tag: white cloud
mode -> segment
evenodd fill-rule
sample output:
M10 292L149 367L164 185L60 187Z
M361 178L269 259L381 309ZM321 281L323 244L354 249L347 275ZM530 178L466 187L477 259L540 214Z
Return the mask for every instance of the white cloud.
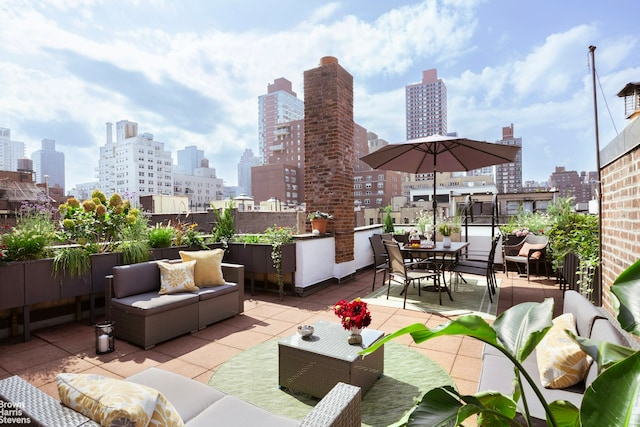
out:
M559 96L564 96L573 89L572 83L584 75L587 62L588 45L584 42L593 38L597 32L597 28L589 25L580 25L565 32L549 35L546 39L544 44L535 48L531 53L527 55L524 61L517 61L514 65L514 70L511 80L517 95L524 97L535 93L549 99Z
M174 152L186 145L199 145L227 183L235 183L236 165L244 148L257 148L257 97L266 92L267 84L279 77L290 79L299 97L303 97L303 72L316 67L322 56L336 56L342 66L354 76L355 121L394 143L405 137L404 86L419 79L421 69L437 68L447 85L449 97L449 129L463 135L490 140L499 139L500 128L512 123L536 152L543 153L568 134L575 140L585 138L585 117L592 116L587 65L587 44L598 43L597 57L602 85L610 95L638 76L640 69L624 67L637 50L638 36L608 34L604 28L588 23L541 34L538 46L519 46L508 54L514 58L484 56L481 63L468 63L468 53L487 43L478 39L478 28L488 26L478 21L477 8L490 5L486 2L428 0L394 8L369 21L348 13L349 4L334 2L308 10L305 19L281 29L239 32L212 27L205 32L176 31L131 13L132 25L119 25L92 6L107 7L107 2L85 0L56 0L43 9L42 4L8 0L0 3L0 13L5 17L0 32L0 79L5 85L0 97L0 126L11 128L16 140L27 140L28 129L20 129L22 119L43 122L67 121L84 124L94 139L94 152L83 148L84 170L91 170L91 175L79 178L82 168L70 167L68 184L90 180L97 165L98 145L104 144L104 123L126 119L139 122L141 132L150 132ZM133 1L129 5L146 7L152 13L165 13L176 5L160 1ZM493 32L499 43L513 40L515 31L502 25ZM39 148L39 139L50 136L40 135L27 142L32 150ZM460 71L450 72L450 64L456 64ZM549 128L557 128L557 138ZM61 146L70 141L56 141Z

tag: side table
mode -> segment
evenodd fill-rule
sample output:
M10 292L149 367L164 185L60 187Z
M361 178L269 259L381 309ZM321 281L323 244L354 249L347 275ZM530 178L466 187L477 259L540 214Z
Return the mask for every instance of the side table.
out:
M349 345L347 341L349 334L339 323L320 321L314 324L314 334L304 338L297 333L278 341L279 355L279 386L285 389L300 392L319 398L324 397L339 381L361 387L362 396L370 389L378 378L382 375L384 366L384 346L363 358L359 353L362 349L371 345L383 336L384 332L366 328L361 333L363 340L363 345Z

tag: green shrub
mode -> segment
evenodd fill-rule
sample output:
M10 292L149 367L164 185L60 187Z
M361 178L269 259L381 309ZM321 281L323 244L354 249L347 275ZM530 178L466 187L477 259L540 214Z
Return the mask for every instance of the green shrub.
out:
M149 230L149 244L151 248L163 248L170 247L174 241L175 232L174 228L169 225L165 226L161 226L160 224L156 224L154 227Z
M55 238L55 225L53 221L53 214L48 203L38 203L34 204L24 203L21 207L17 214L17 225L9 232L2 235L1 241L4 248L4 254L3 258L7 261L12 261L31 260L43 258L49 255L48 246L52 244Z
M389 205L385 207L385 213L383 225L383 232L386 233L393 233L394 231L394 224L391 215L392 208L391 205Z
M224 244L233 240L236 231L233 213L234 204L231 200L221 215L218 211L214 211L216 216L216 221L213 232L214 242L221 242Z

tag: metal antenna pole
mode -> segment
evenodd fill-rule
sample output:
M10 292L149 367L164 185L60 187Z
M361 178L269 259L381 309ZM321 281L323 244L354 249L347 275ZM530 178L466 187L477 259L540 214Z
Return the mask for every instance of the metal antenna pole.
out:
M602 296L602 257L603 253L602 246L602 232L603 228L602 209L602 189L601 168L600 151L599 134L598 113L597 102L596 79L595 54L596 46L590 45L589 48L591 59L593 90L594 113L595 129L596 152L597 156L597 166L598 188L597 194L599 223L599 247L598 274L598 280L599 288L596 303L601 304Z

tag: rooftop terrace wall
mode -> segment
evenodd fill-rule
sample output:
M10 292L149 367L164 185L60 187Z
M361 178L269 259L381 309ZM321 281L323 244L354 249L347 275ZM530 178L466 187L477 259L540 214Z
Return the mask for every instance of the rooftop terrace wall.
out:
M600 157L600 166L602 186L602 210L601 214L602 226L602 305L612 314L610 286L619 274L640 258L640 121L636 117L620 134L601 150Z

